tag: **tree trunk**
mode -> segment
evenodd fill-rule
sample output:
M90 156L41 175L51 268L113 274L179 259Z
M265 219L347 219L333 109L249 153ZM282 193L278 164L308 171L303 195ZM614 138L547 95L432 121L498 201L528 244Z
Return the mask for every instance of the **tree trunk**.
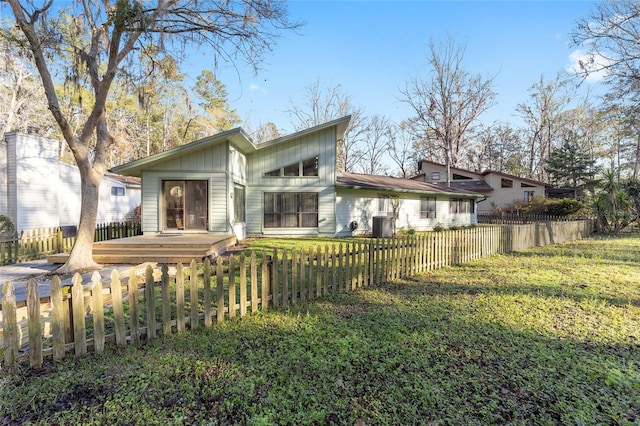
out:
M79 225L76 240L66 263L55 272L58 273L68 273L86 269L97 269L100 265L93 260L93 246L97 217L99 194L99 186L102 179L102 174L90 168L87 173L81 173L81 198L82 202Z

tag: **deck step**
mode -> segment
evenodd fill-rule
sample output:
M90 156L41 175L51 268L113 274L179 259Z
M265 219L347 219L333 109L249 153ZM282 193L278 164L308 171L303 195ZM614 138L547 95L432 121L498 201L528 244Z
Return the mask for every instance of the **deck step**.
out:
M94 261L103 264L136 264L145 262L168 263L188 263L195 259L198 263L207 257L215 257L225 252L228 247L235 245L237 240L234 236L212 237L211 242L203 241L202 236L182 237L143 237L133 237L117 240L111 240L94 244L93 253ZM68 253L49 255L46 260L50 263L65 263L68 258Z

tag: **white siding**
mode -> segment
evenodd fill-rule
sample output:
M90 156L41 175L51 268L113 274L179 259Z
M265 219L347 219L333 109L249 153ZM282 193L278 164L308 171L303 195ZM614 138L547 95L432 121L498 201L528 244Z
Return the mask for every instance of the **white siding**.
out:
M354 221L358 223L358 228L353 234L358 235L371 233L373 229L373 217L381 215L378 211L378 195L398 195L401 201L396 224L396 229L413 229L417 231L425 231L430 230L439 223L445 226L460 226L475 223L475 215L467 214L460 214L450 215L449 210L449 196L436 195L436 217L422 219L420 213L421 206L420 201L421 196L434 196L426 194L388 193L383 191L346 189L338 188L336 195L336 226L335 231L338 236L351 236L350 224Z
M32 135L21 135L16 134L14 138L7 141L13 145L15 158L15 208L16 216L15 225L18 230L51 227L59 226L58 210L59 197L63 191L59 184L58 141Z
M8 164L7 159L8 153L8 149L6 141L0 139L0 214L10 217L8 203Z

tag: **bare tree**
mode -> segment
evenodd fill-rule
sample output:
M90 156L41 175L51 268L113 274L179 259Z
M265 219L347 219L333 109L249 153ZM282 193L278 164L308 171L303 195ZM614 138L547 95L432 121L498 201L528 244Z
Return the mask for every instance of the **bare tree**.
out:
M366 131L366 136L364 137L362 158L359 164L359 168L364 174L379 175L383 175L387 173L388 167L384 161L389 144L391 124L385 116L375 115L368 120Z
M416 115L410 119L411 127L416 133L416 137L435 142L443 155L446 168L447 186L451 178L450 167L459 165L460 155L473 131L473 125L481 114L493 105L495 97L493 87L495 76L486 77L470 75L463 67L463 59L466 45L458 44L450 37L446 42L437 46L432 40L430 44L430 51L427 60L431 70L429 77L416 76L409 79L401 93L403 102L407 103Z
M571 100L567 87L567 83L558 74L553 81L545 81L544 76L535 84L529 88L530 102L519 104L516 109L525 122L525 136L528 149L526 177L543 181L547 178L544 169L544 163L559 137L561 126L562 113Z
M41 78L49 109L73 155L81 176L82 204L77 238L67 262L58 272L66 272L98 266L92 259L94 234L98 207L98 189L105 172L108 153L114 141L108 127L107 104L114 80L119 70L131 57L133 51L148 45L164 46L167 56L172 52L182 56L186 45L208 45L213 56L233 61L243 56L251 66L257 67L263 55L273 47L280 29L293 29L298 25L288 22L286 8L280 3L269 0L232 0L221 2L194 0L159 0L155 3L130 0L101 1L83 0L56 3L52 0L43 0L37 6L35 1L7 0L22 36L17 38L5 28L2 34L14 43L29 50ZM55 75L69 76L66 83L76 88L79 95L87 88L92 95L92 106L76 132L62 110L54 79Z
M389 131L389 139L387 147L387 152L392 161L398 168L398 175L403 178L409 178L416 173L417 165L417 160L414 148L414 138L408 127L406 122L402 122L398 125L393 125Z
M38 76L29 69L18 51L7 42L1 42L0 47L0 53L2 60L2 67L0 67L0 139L7 131L18 131L27 132L35 129L39 134L50 135L55 129L55 123L47 115L42 88Z
M583 59L579 61L576 71L584 78L594 74L603 75L608 82L616 84L621 82L634 89L632 92L638 95L640 87L640 26L640 3L636 0L606 0L598 3L590 16L579 20L572 33L572 40L575 45L586 49Z
M267 122L267 123L260 125L256 131L251 133L252 137L256 143L261 143L276 139L280 137L281 133L275 124L271 122Z
M288 111L295 129L300 130L325 123L346 116L350 114L351 118L344 135L344 139L338 142L338 171L353 171L355 166L360 162L363 154L361 147L366 129L366 119L362 110L352 104L350 95L345 93L340 85L331 85L323 87L318 77L313 83L306 87L306 91L300 104L290 100L291 107Z

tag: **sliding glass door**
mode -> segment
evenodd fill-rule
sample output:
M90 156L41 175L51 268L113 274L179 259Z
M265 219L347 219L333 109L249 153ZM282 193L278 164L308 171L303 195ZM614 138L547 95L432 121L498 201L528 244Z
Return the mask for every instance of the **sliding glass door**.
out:
M204 180L167 180L163 182L163 194L164 230L206 230L208 222L208 183Z

